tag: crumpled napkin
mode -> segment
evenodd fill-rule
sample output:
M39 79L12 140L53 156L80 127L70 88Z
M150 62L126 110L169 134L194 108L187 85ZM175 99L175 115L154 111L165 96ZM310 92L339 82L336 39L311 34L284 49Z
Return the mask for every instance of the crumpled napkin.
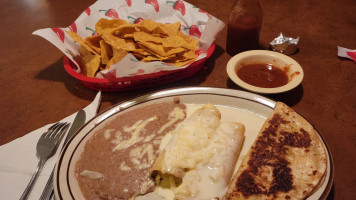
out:
M1 179L0 184L0 199L19 199L27 186L37 166L39 160L36 154L36 148L37 142L43 132L44 132L53 124L48 124L48 125L33 131L20 138L17 139L7 144L0 146L0 175ZM37 180L29 197L29 199L34 199L38 200L40 197L57 160L64 142L66 135L65 135L55 155L46 162ZM101 92L99 91L93 102L83 109L86 114L86 122L88 121L96 115L101 101ZM72 123L77 113L75 113L61 120L63 122L68 122Z
M355 63L356 61L356 50L353 50L338 46L338 55L339 57L343 57L348 58L354 61Z

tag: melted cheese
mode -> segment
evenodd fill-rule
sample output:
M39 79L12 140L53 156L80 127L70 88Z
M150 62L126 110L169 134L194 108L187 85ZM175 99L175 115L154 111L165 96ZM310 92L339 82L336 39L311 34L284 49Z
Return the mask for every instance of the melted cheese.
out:
M198 163L209 160L213 156L214 152L223 147L224 146L209 147L214 143L209 142L214 138L215 133L215 129L219 126L220 120L220 114L218 110L210 105L206 105L204 108L197 111L186 121L182 123L180 127L173 132L173 138L170 142L166 147L166 152L164 160L167 166L167 171L178 171L174 175L181 178L180 171L183 169L194 169Z
M140 123L141 124L143 121L143 120L139 120L132 125L133 126L127 127L125 126L123 130L126 132L130 132L136 129Z
M115 129L106 129L104 132L104 137L105 139L109 139L111 136L111 132L115 131Z
M131 166L130 168L128 165L126 165L125 161L123 161L120 166L120 170L123 171L130 171L131 170Z
M144 142L144 144L138 146L130 150L129 155L129 159L134 165L134 169L141 169L150 167L156 158L155 154L154 150L153 145L155 144L159 144L163 137L164 136L157 137L153 142L153 144L149 143L156 135L156 133L152 133L144 138L140 136L140 132L144 129L147 124L152 121L157 120L156 115L145 120L140 120L136 122L130 127L124 127L124 132L132 132L130 139L124 141L120 141L122 140L121 134L119 134L115 140L112 140L112 142L118 144L113 150L113 151L127 148L139 142ZM184 110L178 107L175 107L168 117L169 121L160 128L157 133L160 134L167 128L172 125L179 120L184 118L185 116ZM120 170L127 171L132 169L123 162L120 167Z
M115 134L115 139L113 139L112 138L111 143L116 144L120 143L122 139L122 138L121 134L122 135L121 131L117 131Z
M87 170L83 170L80 174L80 176L83 176L91 179L95 179L102 178L104 175L101 173L93 171Z
M130 159L133 164L134 164L136 169L141 169L151 167L149 166L153 163L156 158L153 151L153 145L149 143L145 143L132 149L129 154ZM145 154L147 156L144 158Z
M233 171L236 160L242 144L244 131L244 125L240 123L234 123L220 122L221 115L218 109L211 104L207 104L200 109L196 110L187 120L181 123L179 127L170 133L162 140L161 147L165 152L163 162L161 166L160 173L167 174L181 178L182 183L176 188L171 184L171 190L173 190L176 198L181 199L211 199L215 197L222 198L225 193Z
M147 190L154 185L153 180L152 182L149 178L149 180L143 182L140 187L140 193L143 194L147 193Z
M140 134L142 130L148 123L152 121L157 120L157 116L153 116L143 121L141 120L137 122L131 127L125 128L124 131L133 131L133 132L130 139L121 142L112 150L114 151L128 148L129 147L136 143L141 142L144 138L140 136Z
M243 125L238 123L221 123L216 132L215 137L211 138L210 148L214 152L212 157L207 161L199 162L195 168L187 172L182 180L182 184L175 190L176 196L188 199L207 199L215 197L221 198L226 193L228 184L232 175L234 168L234 164L236 161L238 152L240 149L240 145L242 141L242 137L240 138L236 131L240 131L243 129Z
M175 123L176 122L181 119L184 119L185 115L184 110L178 107L174 107L173 111L170 114L168 118L170 120L160 128L157 133L159 134L163 133L164 130Z

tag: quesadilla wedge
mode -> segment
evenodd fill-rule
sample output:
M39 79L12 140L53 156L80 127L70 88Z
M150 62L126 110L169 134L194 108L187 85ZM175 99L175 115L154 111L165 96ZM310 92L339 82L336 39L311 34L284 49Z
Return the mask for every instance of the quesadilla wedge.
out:
M273 111L262 127L254 143L242 162L230 183L228 191L223 199L226 200L243 200L247 199L251 200L294 199L304 199L311 195L318 187L322 182L326 172L327 157L326 156L326 150L317 132L310 123L286 105L280 102L277 102Z

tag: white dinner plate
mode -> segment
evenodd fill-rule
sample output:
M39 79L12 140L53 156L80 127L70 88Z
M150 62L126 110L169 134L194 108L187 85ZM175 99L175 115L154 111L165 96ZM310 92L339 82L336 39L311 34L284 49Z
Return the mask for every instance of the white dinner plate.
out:
M252 93L236 90L218 88L202 87L188 87L186 88L180 88L161 91L146 95L118 104L99 114L88 122L81 128L77 132L68 143L63 150L56 165L54 183L55 195L56 199L62 199L66 200L75 199L83 199L84 197L80 190L79 186L74 174L75 164L79 158L84 148L86 142L93 134L97 130L122 112L124 112L150 104L170 101L172 102L174 97L179 97L181 103L187 104L187 109L188 115L199 106L208 103L212 103L221 111L222 117L222 121L236 121L244 123L246 129L245 136L245 140L242 148L241 153L236 165L236 169L240 164L244 155L245 155L251 146L264 122L272 111L276 102L267 98ZM321 135L319 134L327 151L327 172L324 181L318 189L307 199L311 200L326 199L332 186L334 173L331 155L328 147Z

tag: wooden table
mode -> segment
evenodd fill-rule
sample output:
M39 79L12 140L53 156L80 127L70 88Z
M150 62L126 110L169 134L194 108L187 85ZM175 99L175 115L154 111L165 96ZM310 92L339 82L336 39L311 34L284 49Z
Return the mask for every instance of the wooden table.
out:
M260 42L262 49L267 49L271 40L281 32L288 36L300 38L298 54L290 56L300 63L303 68L305 76L301 85L289 92L276 95L268 95L267 97L286 103L313 123L326 140L331 150L334 161L335 171L334 185L328 199L355 199L356 174L354 170L356 163L356 63L350 60L337 57L337 45L356 50L356 5L354 0L298 0L260 0L264 11L264 16ZM78 81L67 74L63 67L63 54L51 44L39 37L31 34L34 30L50 27L65 27L71 24L94 0L52 0L48 1L40 0L36 1L2 0L0 4L0 36L1 40L0 55L0 86L1 90L0 105L0 145L6 144L11 141L47 124L55 122L79 110L91 102L96 94L96 91L89 90ZM217 39L215 52L207 62L203 70L191 77L168 85L136 91L109 93L104 92L100 112L117 103L142 94L162 89L186 86L207 86L236 89L241 89L229 80L225 68L230 57L225 51L226 29L225 27ZM219 1L213 0L186 0L189 2L210 13L225 22L234 0Z

